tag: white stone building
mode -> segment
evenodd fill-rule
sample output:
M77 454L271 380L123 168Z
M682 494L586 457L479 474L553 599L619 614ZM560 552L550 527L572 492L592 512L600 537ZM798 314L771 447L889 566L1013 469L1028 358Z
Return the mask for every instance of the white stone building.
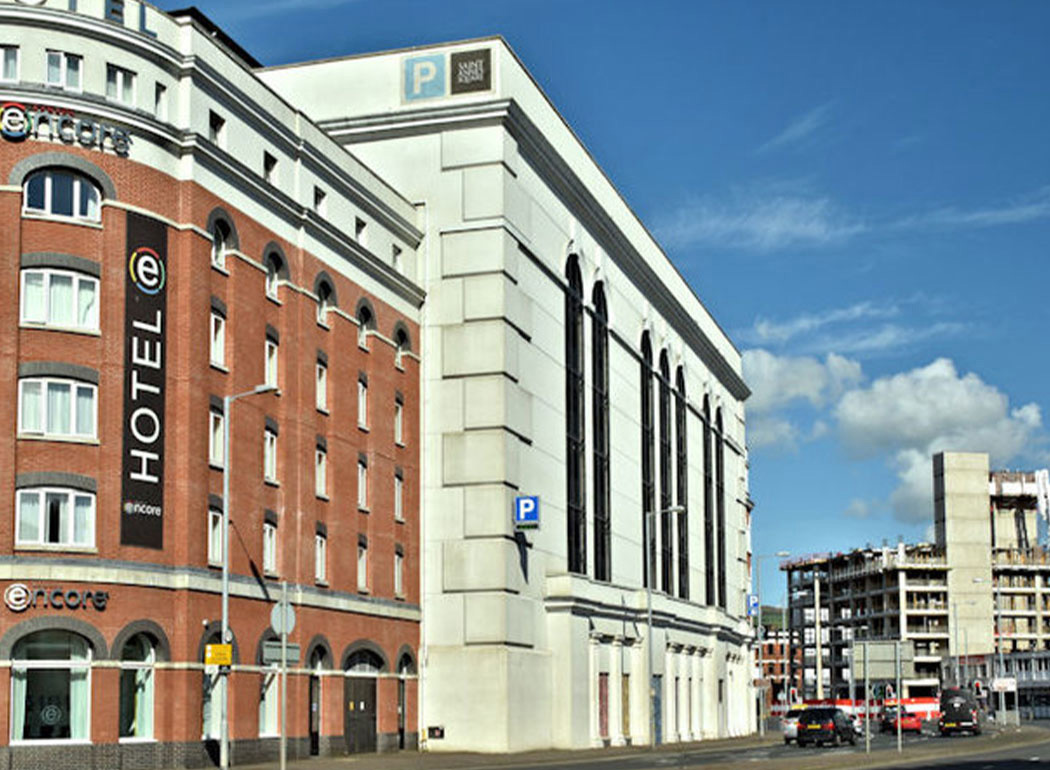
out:
M755 723L745 602L749 587L750 535L744 402L749 392L740 375L740 354L506 43L498 37L264 69L259 76L417 205L425 237L416 264L401 266L429 292L423 315L423 563L422 736L430 750L510 751L651 742L672 742L749 733ZM539 496L541 523L537 530L516 533L511 514L518 495ZM648 625L643 511L651 513L652 626ZM651 670L655 706L651 728L648 681Z

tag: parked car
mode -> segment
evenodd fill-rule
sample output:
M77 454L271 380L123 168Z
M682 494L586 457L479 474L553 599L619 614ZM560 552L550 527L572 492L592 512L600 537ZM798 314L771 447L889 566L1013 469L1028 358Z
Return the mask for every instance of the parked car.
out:
M922 723L920 717L896 706L889 706L883 710L880 727L881 732L896 732L898 728L897 722L900 721L900 728L902 732L914 732L918 734L922 732Z
M798 732L796 741L799 747L815 744L830 743L835 746L845 741L855 746L856 740L852 721L842 709L829 707L807 708L799 717Z
M960 732L968 732L978 736L981 732L979 712L976 700L967 690L953 688L942 691L940 699L940 716L938 725L941 735L947 735Z
M785 715L781 721L784 743L788 744L797 739L798 731L798 721L800 716L803 712L803 709L791 709Z
M854 732L857 736L864 736L864 723L859 714L853 713L850 717L853 726Z

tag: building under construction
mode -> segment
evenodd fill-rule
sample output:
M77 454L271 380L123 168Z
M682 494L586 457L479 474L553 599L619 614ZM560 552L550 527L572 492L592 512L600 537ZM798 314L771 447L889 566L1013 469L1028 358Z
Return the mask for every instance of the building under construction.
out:
M849 697L851 640L912 641L915 653L915 676L902 681L903 697L935 696L943 681L971 681L977 674L959 666L960 656L990 655L1001 650L1005 653L1050 649L1050 551L1047 547L1046 526L1050 486L1046 470L1030 472L989 471L988 454L944 452L933 456L935 543L885 545L795 558L780 565L788 580L789 643L802 649L801 656L787 655L792 667L801 666L802 698Z

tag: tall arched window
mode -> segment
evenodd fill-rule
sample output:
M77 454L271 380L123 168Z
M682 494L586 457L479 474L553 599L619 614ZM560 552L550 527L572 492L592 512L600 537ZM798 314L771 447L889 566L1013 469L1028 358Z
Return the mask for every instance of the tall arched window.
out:
M641 346L642 357L640 369L641 411L641 469L643 529L645 536L643 540L643 574L644 585L652 588L656 584L656 541L653 517L655 508L653 399L652 388L652 348L649 333L644 331Z
M281 257L276 252L272 252L267 255L265 262L266 270L266 279L265 290L267 296L274 299L278 299L278 293L279 283L284 266L284 262Z
M411 342L407 331L402 327L398 326L395 332L394 338L396 347L395 356L395 365L399 368L403 368L403 358L404 354L411 351Z
M15 645L12 653L11 718L13 741L87 741L89 737L91 647L87 639L72 632L57 630L44 630L26 636Z
M677 513L678 527L677 535L678 551L678 595L682 598L689 599L689 551L688 528L688 467L686 418L687 414L684 368L679 366L676 373L675 429L676 443L676 504L681 510Z
M129 639L120 652L121 660L120 705L120 738L148 739L153 737L154 708L154 668L156 657L155 645L148 635L139 633Z
M27 213L97 222L100 218L101 193L97 185L88 177L67 169L55 168L40 170L28 176L24 186L23 211Z
M583 285L577 258L573 254L567 262L567 286L565 298L565 339L567 490L567 537L568 571L578 573L586 573L585 448L585 406L583 305Z
M608 316L603 283L597 282L592 293L594 309L592 332L592 381L594 497L594 556L595 560L594 577L599 580L611 580L611 539L609 475L609 376L608 353Z
M368 346L367 339L369 330L375 327L375 322L374 315L370 307L366 304L360 304L357 312L358 330L358 344L360 348L367 350Z
M225 268L226 256L230 234L230 229L227 223L217 218L214 224L212 231L212 240L211 261L214 266L221 268Z
M718 408L716 412L716 429L714 439L715 445L716 479L717 542L718 566L718 578L717 582L718 596L718 606L723 609L727 607L726 584L726 537L725 484L724 429L722 408Z
M669 594L674 593L673 576L673 512L669 510L672 506L671 438L670 395L670 371L667 351L663 350L660 355L659 364L659 430L660 520L661 558L661 590Z
M703 403L703 453L704 475L704 541L705 573L705 603L709 606L716 606L716 573L714 535L713 482L712 428L709 396L705 395Z
M327 316L330 309L334 308L333 290L331 285L326 281L322 281L318 287L318 292L317 321L321 324L327 324Z
M202 739L209 739L216 740L220 738L221 730L222 696L223 678L217 669L211 670L205 668L203 673L202 690ZM216 644L221 641L220 634L216 632L209 635L206 644Z

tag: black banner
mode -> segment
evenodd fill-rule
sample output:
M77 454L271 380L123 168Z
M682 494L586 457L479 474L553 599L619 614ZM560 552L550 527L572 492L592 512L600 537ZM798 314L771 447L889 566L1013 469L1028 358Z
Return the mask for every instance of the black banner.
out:
M166 297L167 271L166 259L167 229L163 222L128 211L127 221L125 328L125 370L123 436L121 544L163 549L163 527Z

